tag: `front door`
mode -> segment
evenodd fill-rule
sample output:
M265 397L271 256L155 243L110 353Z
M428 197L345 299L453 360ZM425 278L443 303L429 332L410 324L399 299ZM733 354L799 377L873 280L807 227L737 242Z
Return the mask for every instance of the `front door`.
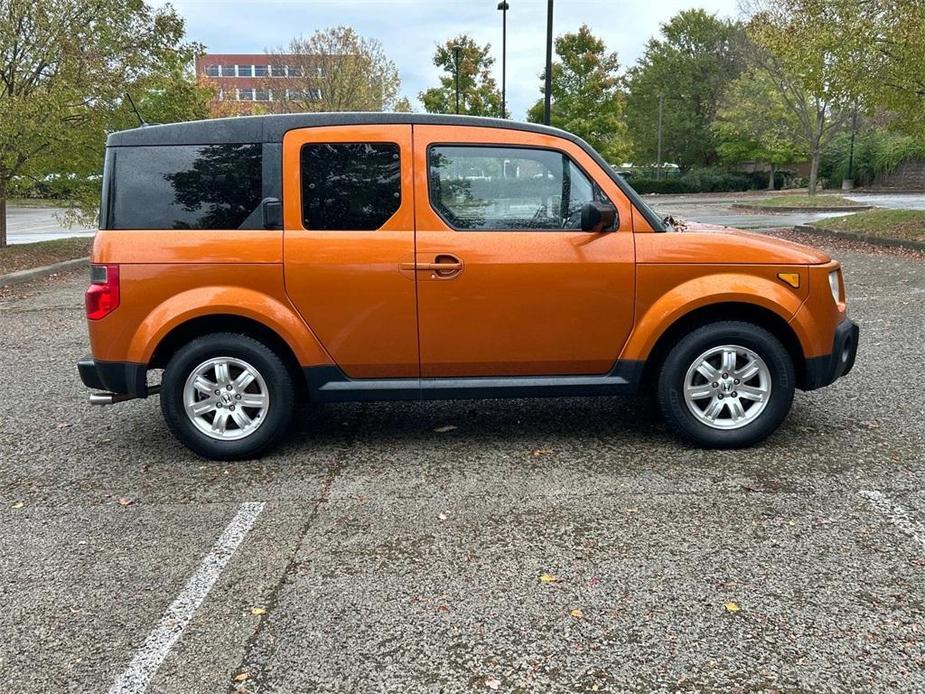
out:
M422 377L504 376L602 374L611 370L632 328L634 307L634 243L630 203L592 158L574 143L548 135L479 127L415 126L416 264ZM618 208L620 223L617 231L598 233L581 231L580 211L584 202L608 199Z
M337 365L351 378L418 378L419 370L414 271L414 216L412 170L412 134L410 125L366 126L304 128L288 132L283 139L283 181L285 285L289 297Z

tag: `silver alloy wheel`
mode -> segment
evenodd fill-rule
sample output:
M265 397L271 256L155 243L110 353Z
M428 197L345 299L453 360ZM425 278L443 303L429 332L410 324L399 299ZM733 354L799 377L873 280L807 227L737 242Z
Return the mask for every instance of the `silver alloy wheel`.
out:
M261 374L249 363L235 357L216 357L203 362L193 369L186 381L183 391L183 401L186 414L197 429L211 438L224 441L240 440L254 433L265 421L270 401L267 385Z
M688 408L698 421L712 428L726 430L738 429L754 421L766 407L770 398L772 385L770 371L763 359L754 351L738 345L721 345L708 350L695 359L686 373L683 386L684 400Z

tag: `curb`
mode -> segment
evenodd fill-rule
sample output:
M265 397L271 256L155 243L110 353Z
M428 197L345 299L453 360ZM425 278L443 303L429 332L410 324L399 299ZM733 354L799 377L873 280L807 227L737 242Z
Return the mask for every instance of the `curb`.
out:
M66 261L64 261L46 266L0 275L0 287L4 287L30 281L64 271L80 267L89 265L89 258L80 258Z
M731 207L750 211L765 212L798 212L813 213L836 212L859 212L874 209L874 205L867 205L832 207L821 207L811 208L792 206L768 206L754 205L742 203L733 203Z
M808 233L831 238L836 238L867 243L873 245L895 248L897 247L920 251L925 251L925 242L878 237L866 234L836 231L809 225L795 225L794 230L800 232Z

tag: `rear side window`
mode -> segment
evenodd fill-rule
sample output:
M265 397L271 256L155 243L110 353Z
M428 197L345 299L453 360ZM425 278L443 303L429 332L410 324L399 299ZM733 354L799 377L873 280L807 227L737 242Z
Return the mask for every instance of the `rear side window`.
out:
M592 200L606 200L606 196L567 155L559 151L524 147L470 146L435 146L429 149L430 196L433 207L450 226L458 230L581 230L581 207Z
M109 229L262 229L262 146L258 144L225 144L197 146L151 146L114 148L108 206Z
M302 215L304 228L315 230L377 230L399 209L401 202L401 166L399 145L391 143L327 143L303 145L301 152Z

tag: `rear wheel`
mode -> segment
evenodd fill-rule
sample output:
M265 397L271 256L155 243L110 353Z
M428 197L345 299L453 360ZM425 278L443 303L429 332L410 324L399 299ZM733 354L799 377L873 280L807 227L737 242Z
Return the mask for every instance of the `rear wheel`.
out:
M680 340L669 353L662 367L658 385L659 405L666 420L675 432L697 445L712 448L745 447L761 441L777 429L790 410L795 386L794 368L788 352L776 337L763 328L748 323L728 321L710 324L697 328Z
M170 430L179 440L199 455L215 459L236 459L257 457L279 442L286 433L292 418L294 403L294 390L291 375L277 354L261 342L244 335L228 333L216 333L197 338L178 350L167 364L162 381L161 408Z

